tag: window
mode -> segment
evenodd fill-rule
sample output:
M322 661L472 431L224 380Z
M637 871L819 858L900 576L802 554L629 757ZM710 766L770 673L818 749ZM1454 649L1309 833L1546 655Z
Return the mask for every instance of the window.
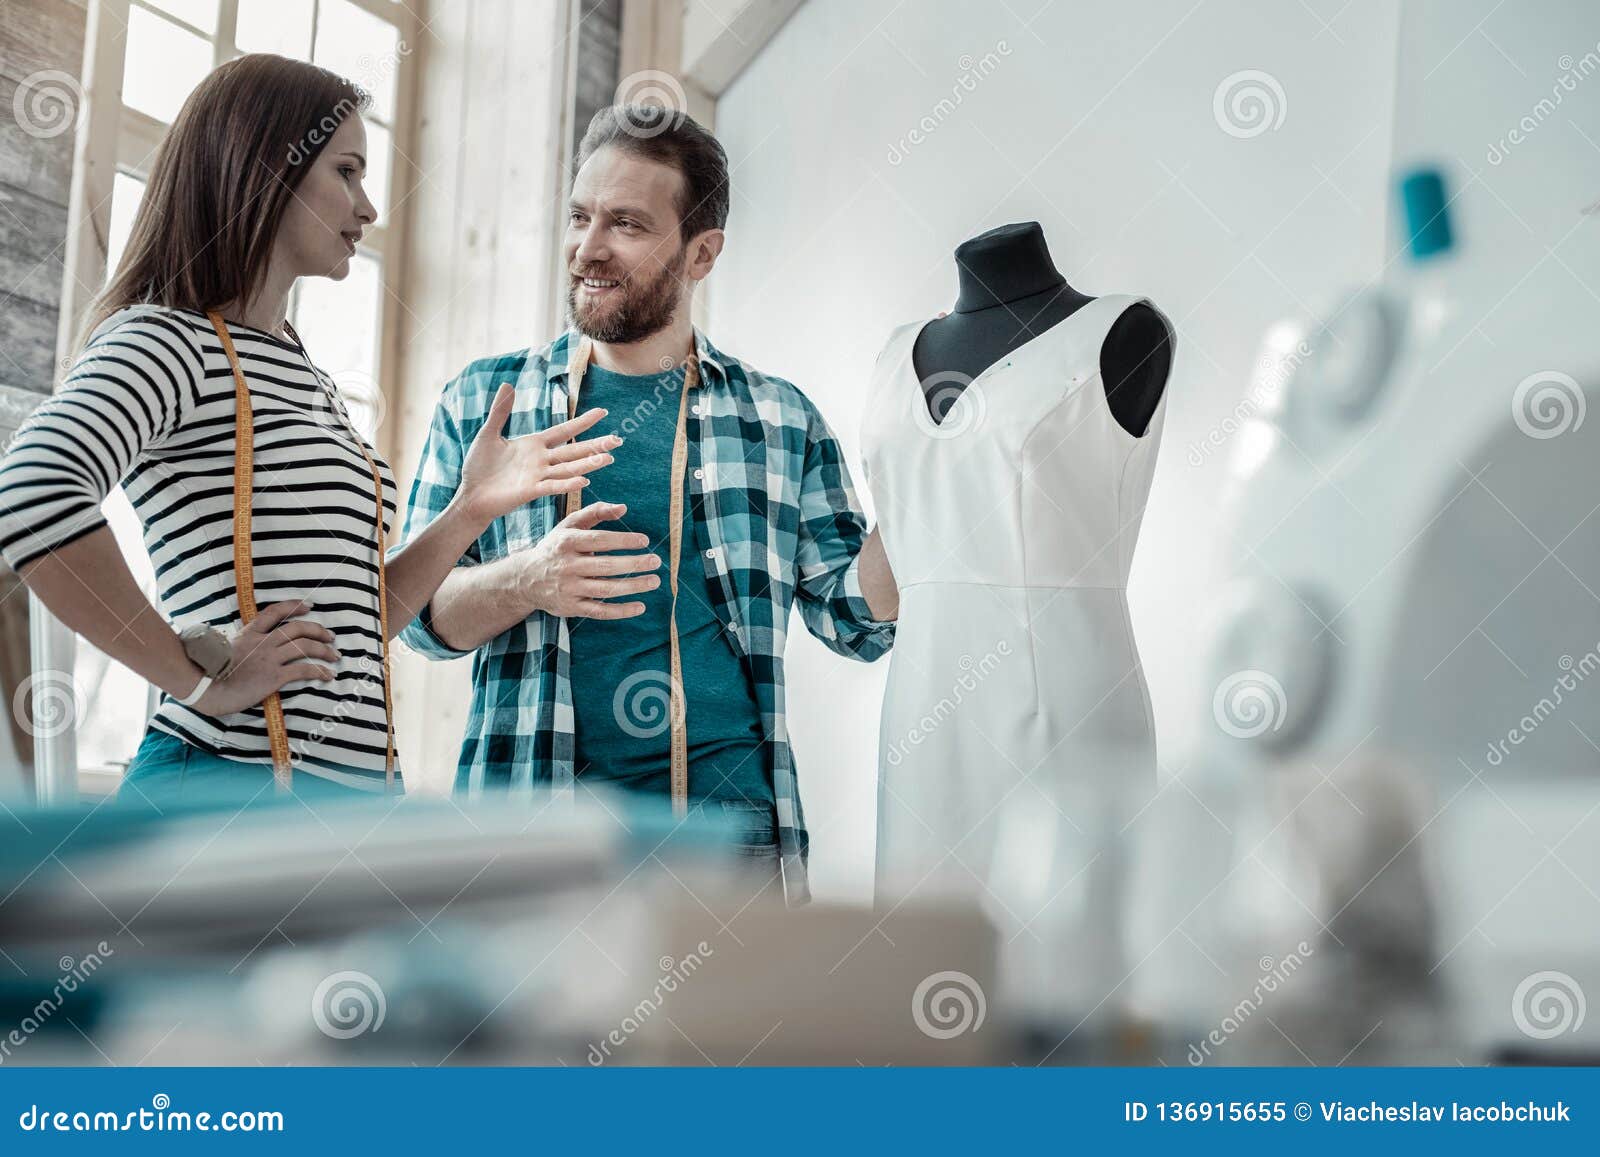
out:
M167 124L173 120L187 95L213 67L213 43L189 26L168 18L155 8L132 3L128 15L122 101L127 107Z
M348 77L374 96L367 118L369 167L365 185L380 218L367 232L346 280L338 283L318 279L296 286L289 317L319 366L332 376L362 434L375 443L384 411L380 337L397 237L387 218L397 142L395 127L415 24L409 7L391 0L120 0L106 4L107 25L118 26L117 9L124 11L121 98L107 241L108 278L122 255L157 146L191 90L217 65L245 52L271 52L314 62ZM112 768L126 763L139 742L152 700L149 686L133 672L114 662L79 637L74 675L83 694L76 739L80 769ZM154 577L137 518L119 488L106 502L106 515L145 593L154 600Z

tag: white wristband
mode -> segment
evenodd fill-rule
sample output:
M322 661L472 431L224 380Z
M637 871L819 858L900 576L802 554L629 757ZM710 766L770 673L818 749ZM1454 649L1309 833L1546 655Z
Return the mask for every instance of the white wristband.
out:
M187 706L193 706L205 693L214 681L211 676L203 674L196 686L187 697L174 697L178 703Z

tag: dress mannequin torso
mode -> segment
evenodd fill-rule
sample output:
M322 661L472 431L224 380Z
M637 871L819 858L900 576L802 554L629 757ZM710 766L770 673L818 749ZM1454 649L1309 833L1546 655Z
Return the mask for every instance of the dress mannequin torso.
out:
M960 296L952 313L927 323L917 335L912 353L912 367L923 384L932 418L938 422L959 395L963 384L1095 299L1074 290L1055 268L1036 221L998 227L963 243L956 251ZM1170 372L1171 348L1166 326L1151 307L1141 303L1128 308L1114 323L1101 348L1100 365L1109 408L1122 428L1134 436L1143 435L1161 398Z

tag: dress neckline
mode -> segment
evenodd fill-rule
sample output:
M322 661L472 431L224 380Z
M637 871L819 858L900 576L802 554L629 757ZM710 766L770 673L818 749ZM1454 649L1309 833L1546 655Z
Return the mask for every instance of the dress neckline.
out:
M1043 342L1048 337L1066 328L1098 303L1123 296L1119 294L1103 294L1086 302L1072 314L1030 338L968 380L963 392L974 388L996 369L1009 367L1014 361ZM935 420L928 408L926 395L923 390L923 380L916 371L912 356L916 338L925 326L935 319L929 319L909 328L911 337L901 354L901 363L914 388L913 407L925 427L937 431L945 425L942 421ZM957 371L941 371L929 377L965 378Z

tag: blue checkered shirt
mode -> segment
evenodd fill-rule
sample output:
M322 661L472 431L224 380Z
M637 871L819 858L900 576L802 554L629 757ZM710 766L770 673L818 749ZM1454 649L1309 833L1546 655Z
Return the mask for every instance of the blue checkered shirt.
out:
M716 349L695 330L700 376L686 419L689 495L695 540L684 544L679 588L694 591L698 559L706 596L752 676L762 720L766 762L773 786L786 899L793 905L809 900L806 866L808 842L786 722L783 655L791 604L797 601L807 629L840 655L871 662L893 644L895 623L873 619L858 576L866 525L836 438L813 403L789 381L766 375ZM455 777L457 792L474 797L493 790L573 792L574 724L568 621L540 610L471 653L454 649L438 638L426 608L400 635L408 647L435 660L472 656L472 702ZM484 420L499 383L514 382L517 400L505 436L518 437L566 420L568 365L581 337L570 329L543 348L474 361L444 388L411 489L401 541L410 541L446 508L457 490L463 456ZM561 495L537 500L496 520L470 548L461 565L488 563L532 546L561 520Z

